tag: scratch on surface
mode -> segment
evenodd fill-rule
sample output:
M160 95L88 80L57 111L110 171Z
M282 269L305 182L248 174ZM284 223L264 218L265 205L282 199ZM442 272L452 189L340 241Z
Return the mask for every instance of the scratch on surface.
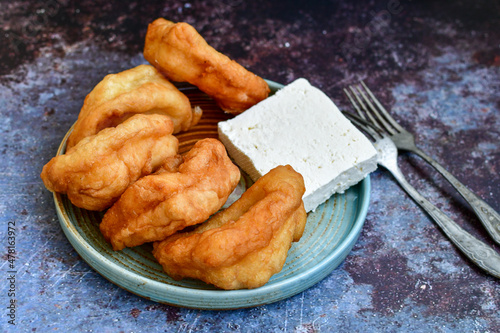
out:
M7 262L8 264L8 261L6 260L0 265L0 269L2 269Z
M187 329L188 324L184 322L182 323L181 323L177 331L177 332L181 332L185 331L186 327Z
M191 317L194 312L192 312L194 311L189 309L185 315L184 318L185 318L185 322L184 322L180 325L178 330L177 331L178 333L186 331L189 326L190 317Z
M60 274L59 278L48 288L50 289L54 288L59 282L62 279L71 271L74 270L72 269L80 263L78 262L77 262L67 270L62 273L64 274Z
M300 314L299 318L300 318L299 324L302 325L303 321L303 315L304 299L304 292L301 293L300 304Z
M115 290L110 298L110 300L106 306L105 308L109 308L113 302L113 299L114 301L116 295L120 290L120 288L116 287L115 286Z
M312 325L313 331L316 332L320 332L321 330L321 325L322 323L326 323L325 315L324 314L317 317L317 318L313 320Z
M189 331L188 331L189 333L194 331L192 330L194 329L197 322L199 318L200 315L199 312L193 321L190 327L189 326Z
M89 274L93 273L93 271L90 270L79 272L82 273L80 277L77 282L81 284L86 276Z
M48 238L46 242L35 251L35 252L22 266L24 270L20 276L22 278L26 273L26 269L25 267L30 265L30 263L45 247L55 236L56 235L52 235L52 236Z
M288 318L288 303L286 303L285 308L285 314L284 318L285 316L284 325L284 331L285 333L287 332Z

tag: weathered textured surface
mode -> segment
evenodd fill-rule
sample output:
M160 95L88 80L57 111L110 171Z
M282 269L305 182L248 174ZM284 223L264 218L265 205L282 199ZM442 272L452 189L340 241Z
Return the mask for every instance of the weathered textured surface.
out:
M79 4L61 0L33 2L2 1L0 45L0 140L3 168L0 174L0 210L2 259L7 259L7 222L16 221L16 298L19 302L16 315L17 331L104 332L180 331L299 332L405 331L420 332L500 332L500 280L487 276L466 261L420 209L402 191L386 173L378 171L372 175L372 198L366 225L355 248L345 262L322 282L295 297L270 305L238 311L210 312L182 309L154 303L131 294L106 281L79 258L60 230L50 193L45 190L39 176L42 166L53 156L62 137L74 121L85 96L105 74L126 69L144 62L141 52L147 23L160 16L193 24L213 46L264 77L284 84L303 76L330 95L339 106L349 107L340 89L362 77L402 123L417 133L419 144L495 208L500 211L500 22L498 1L450 1L430 2L402 1L391 7L396 1L349 1L310 5L292 5L285 2L226 0L215 3L174 1L145 5L135 2L86 1ZM406 155L400 159L412 183L466 229L492 244L463 200L428 167L417 158ZM0 331L14 331L7 321L9 261L1 262L0 304L2 309Z

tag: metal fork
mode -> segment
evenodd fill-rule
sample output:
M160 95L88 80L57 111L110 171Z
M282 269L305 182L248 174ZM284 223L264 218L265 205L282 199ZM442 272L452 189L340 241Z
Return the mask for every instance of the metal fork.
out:
M392 140L378 128L364 120L349 113L344 113L355 125L370 137L377 152L377 163L389 171L403 188L434 220L446 235L458 248L465 255L478 266L495 277L500 278L500 256L492 248L476 238L463 229L445 214L426 199L411 185L407 181L398 167L397 160L398 153L397 148Z
M358 85L349 87L351 94L347 89L343 89L345 93L362 119L366 119L362 111L363 110L373 124L384 130L396 145L398 149L409 151L414 153L421 157L443 175L470 205L487 231L496 243L500 245L500 216L495 210L458 180L441 165L416 146L413 134L409 132L394 120L362 80L361 83L362 88ZM358 103L352 98L351 92L354 96Z

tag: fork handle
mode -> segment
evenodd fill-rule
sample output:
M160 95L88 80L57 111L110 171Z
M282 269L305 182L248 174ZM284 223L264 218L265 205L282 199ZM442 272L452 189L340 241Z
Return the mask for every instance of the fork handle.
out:
M404 177L398 167L398 172L393 172L393 175L405 191L431 216L448 237L467 257L481 268L495 277L500 278L500 255L489 246L476 238L463 229L439 209L422 196Z
M422 158L432 166L448 180L452 185L470 205L487 231L496 243L500 245L500 215L495 210L457 179L440 164L423 151L418 148L412 151Z

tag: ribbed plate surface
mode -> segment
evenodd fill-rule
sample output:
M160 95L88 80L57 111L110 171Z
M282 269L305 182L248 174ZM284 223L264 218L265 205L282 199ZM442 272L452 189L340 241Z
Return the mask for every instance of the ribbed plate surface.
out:
M351 250L361 231L368 207L370 188L370 181L368 177L359 184L351 188L341 195L335 195L309 215L305 231L299 243L294 243L288 254L287 260L282 271L272 277L268 283L260 288L248 290L224 291L198 281L188 279L176 281L167 276L151 254L152 247L148 244L133 248L127 248L121 251L114 251L101 235L98 227L103 213L87 211L72 205L65 195L55 194L54 198L57 212L63 231L74 248L87 263L103 276L117 285L135 294L158 302L185 307L203 309L231 309L249 307L275 302L292 296L312 286L324 278L342 262ZM193 87L182 85L178 88L189 97L193 106L202 106L203 115L198 125L186 133L178 135L181 153L187 152L197 140L208 137L217 138L217 122L231 117L218 109L211 99ZM239 185L230 201L234 201L251 182L248 176L243 175ZM267 80L273 93L283 86ZM64 153L68 133L62 142L57 154Z

